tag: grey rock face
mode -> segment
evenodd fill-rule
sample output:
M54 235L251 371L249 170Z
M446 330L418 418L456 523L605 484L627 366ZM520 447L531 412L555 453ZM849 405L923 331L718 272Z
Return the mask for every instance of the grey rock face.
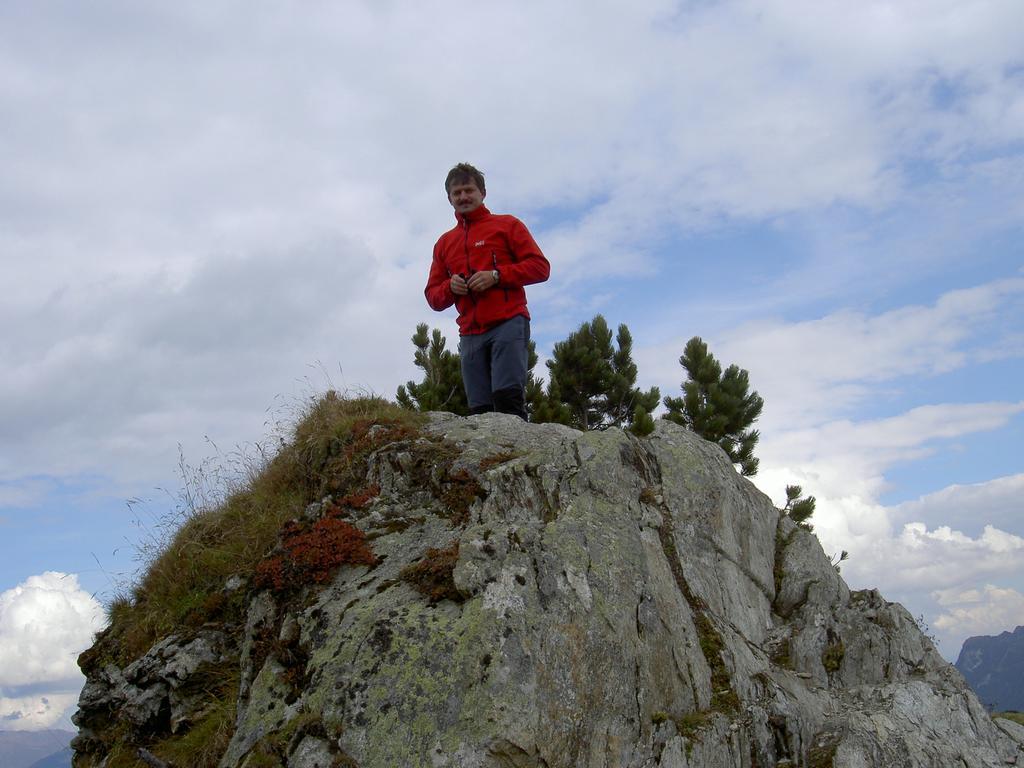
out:
M307 735L298 745L290 757L288 763L291 768L334 768L335 757L328 742L323 739Z
M214 630L201 630L188 641L176 635L168 636L154 646L143 656L122 670L111 663L89 676L80 696L79 710L72 719L79 728L79 733L72 742L72 748L81 753L91 752L97 745L93 728L105 725L112 716L136 732L157 729L165 729L175 733L203 716L210 700L196 680L206 671L236 656L231 650L231 640L225 633Z
M1016 722L1000 717L993 720L997 727L1008 735L1013 739L1024 744L1024 726Z
M853 768L1024 765L1024 752L1013 732L995 726L956 671L942 660L905 610L871 591L851 593L813 537L781 517L766 497L735 471L722 450L675 425L661 421L652 437L639 440L618 430L584 433L493 414L469 418L435 415L426 438L386 446L373 455L368 481L381 489L374 503L352 514L379 557L376 566L342 567L332 582L303 601L278 603L266 593L253 600L240 654L242 681L236 732L219 765L226 768L254 765L260 744L274 739L288 766L356 765L362 768L756 768L787 766ZM433 599L414 589L410 566L441 563L440 552L453 553L450 590ZM257 652L258 639L273 636L273 650ZM141 699L131 705L142 716L152 708Z

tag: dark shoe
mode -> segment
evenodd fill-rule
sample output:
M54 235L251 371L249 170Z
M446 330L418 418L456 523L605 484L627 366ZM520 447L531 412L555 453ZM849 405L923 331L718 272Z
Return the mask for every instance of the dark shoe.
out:
M527 414L523 389L518 387L514 387L496 391L492 393L495 411L514 415L518 416L524 420L527 420Z

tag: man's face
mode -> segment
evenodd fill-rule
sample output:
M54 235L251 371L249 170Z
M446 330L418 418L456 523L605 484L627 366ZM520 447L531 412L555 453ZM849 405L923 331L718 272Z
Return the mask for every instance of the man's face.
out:
M451 204L457 213L464 214L470 213L481 205L485 196L473 181L469 181L464 183L455 182L450 185L448 197Z

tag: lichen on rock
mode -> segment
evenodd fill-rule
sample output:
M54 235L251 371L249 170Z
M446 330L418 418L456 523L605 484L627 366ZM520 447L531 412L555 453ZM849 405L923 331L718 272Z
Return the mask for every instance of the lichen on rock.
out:
M850 592L812 535L794 528L730 463L720 448L669 422L660 422L651 437L638 438L616 429L584 433L557 425L532 425L498 413L466 418L436 413L420 433L377 445L357 482L374 493L351 498L343 519L361 532L374 555L338 565L322 583L275 594L273 579L254 585L248 617L229 642L240 670L235 731L218 764L223 768L243 768L272 758L287 766L352 765L362 768L706 768L784 766L1000 766L1024 761L1020 740L992 723L956 671L942 660L906 611L872 591ZM133 668L92 670L83 696L82 733L101 705L113 708L115 718L131 719L144 702L101 700L99 688L117 688ZM310 531L329 505L314 510L300 531Z

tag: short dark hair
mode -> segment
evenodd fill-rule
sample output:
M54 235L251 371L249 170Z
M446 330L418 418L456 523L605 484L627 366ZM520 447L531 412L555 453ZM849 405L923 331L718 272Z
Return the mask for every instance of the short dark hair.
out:
M461 184L474 183L482 193L486 192L484 177L483 173L473 166L467 163L459 163L449 171L445 181L445 191L448 196L452 184Z

